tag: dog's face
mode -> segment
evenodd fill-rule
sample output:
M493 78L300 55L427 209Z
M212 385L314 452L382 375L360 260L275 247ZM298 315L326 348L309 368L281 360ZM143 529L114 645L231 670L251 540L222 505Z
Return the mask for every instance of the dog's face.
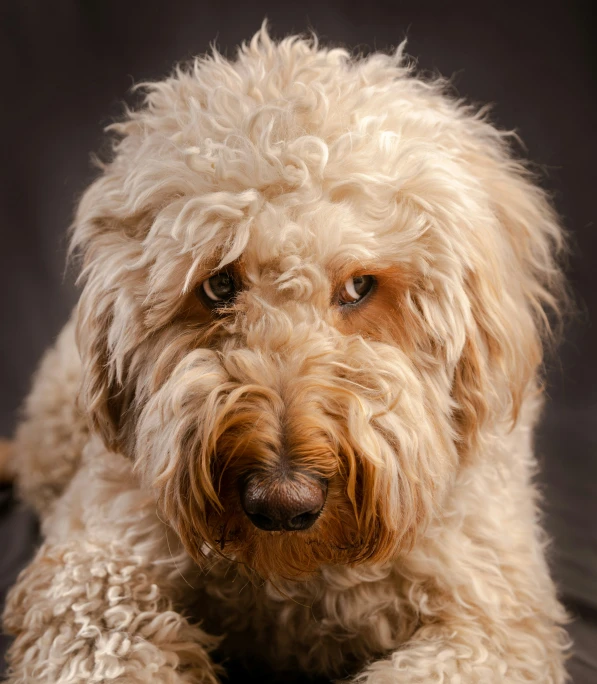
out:
M301 576L327 564L378 562L407 551L440 510L458 469L478 458L486 439L514 418L540 363L540 314L558 277L550 254L560 235L546 202L508 155L501 136L481 119L415 78L392 57L378 55L354 63L341 51L321 51L301 40L272 43L264 32L231 63L217 57L151 87L144 107L117 126L115 157L81 200L73 242L84 254L84 288L78 314L79 343L84 366L82 404L108 445L128 454L192 556L200 561L206 545L268 576Z

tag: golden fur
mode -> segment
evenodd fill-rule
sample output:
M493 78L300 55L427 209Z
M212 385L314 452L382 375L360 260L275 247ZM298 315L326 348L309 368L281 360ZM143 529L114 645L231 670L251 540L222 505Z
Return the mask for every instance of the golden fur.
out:
M296 36L274 43L263 28L232 62L216 53L177 70L169 80L147 85L144 105L113 126L114 155L80 201L71 246L82 257L82 295L75 315L38 374L15 445L21 491L42 515L46 542L9 596L4 625L17 637L9 655L12 682L214 682L219 674L208 655L221 635L223 653L264 659L273 667L376 683L563 683L564 617L546 567L533 484L532 430L540 409L540 368L549 310L557 313L563 285L557 259L562 234L548 201L510 151L508 137L475 111L447 96L442 83L421 81L398 53L358 58ZM256 468L272 478L283 460L303 477L316 475L330 482L326 504L314 527L302 532L265 532L254 527L240 508L238 483ZM238 295L224 307L212 310L195 292L202 282L223 268L238 286ZM376 286L359 306L339 307L337 295L347 278L374 275Z

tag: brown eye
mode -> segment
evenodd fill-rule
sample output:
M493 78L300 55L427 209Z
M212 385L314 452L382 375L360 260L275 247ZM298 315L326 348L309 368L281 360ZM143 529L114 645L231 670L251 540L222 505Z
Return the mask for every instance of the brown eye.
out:
M214 307L229 303L234 297L237 291L233 277L228 273L224 271L212 276L199 285L195 291L198 297L202 299L207 306Z
M338 302L340 306L355 304L364 299L372 290L376 282L375 277L368 275L363 275L359 276L354 276L345 281L339 293Z

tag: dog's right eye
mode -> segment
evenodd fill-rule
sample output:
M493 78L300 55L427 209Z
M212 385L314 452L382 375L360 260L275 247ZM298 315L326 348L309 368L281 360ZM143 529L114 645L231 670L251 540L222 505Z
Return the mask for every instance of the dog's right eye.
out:
M231 301L236 293L236 286L233 278L228 272L221 272L212 276L199 285L195 291L197 296L204 301L206 305L213 307L225 304Z
M338 304L342 306L358 304L373 290L376 284L376 279L370 275L362 275L349 278L343 285L338 295Z

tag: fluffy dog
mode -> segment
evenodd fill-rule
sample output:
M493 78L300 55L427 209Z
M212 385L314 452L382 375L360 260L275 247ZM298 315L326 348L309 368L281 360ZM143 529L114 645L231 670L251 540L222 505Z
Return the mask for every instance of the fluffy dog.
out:
M17 636L9 655L10 683L145 682L217 682L221 672L209 651L265 661L271 668L377 684L564 682L565 618L546 567L533 475L532 433L542 404L540 370L550 311L559 311L563 286L557 259L562 233L547 200L509 150L508 138L477 112L448 96L444 84L417 78L401 53L354 58L343 49L321 49L314 39L271 40L264 27L232 62L215 53L146 88L144 104L113 127L114 155L79 202L71 246L81 256L83 289L76 312L37 374L15 445L20 492L41 513L45 542L9 595L4 627Z

